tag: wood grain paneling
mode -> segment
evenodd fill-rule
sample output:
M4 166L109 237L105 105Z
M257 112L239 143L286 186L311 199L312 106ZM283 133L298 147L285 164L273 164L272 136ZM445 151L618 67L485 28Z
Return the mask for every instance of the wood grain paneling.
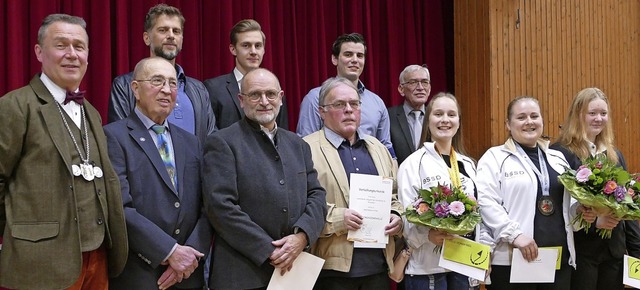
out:
M640 171L640 137L637 128L640 124L640 54L640 0L609 1L605 0L575 0L571 1L493 0L482 1L454 0L455 68L455 92L461 103L465 136L467 147L473 157L478 158L490 147L503 143L508 134L505 127L506 109L508 102L516 96L529 95L539 99L544 117L545 133L553 141L566 117L569 105L577 92L586 87L599 87L610 97L610 119L613 123L616 134L616 143L625 155L630 171Z

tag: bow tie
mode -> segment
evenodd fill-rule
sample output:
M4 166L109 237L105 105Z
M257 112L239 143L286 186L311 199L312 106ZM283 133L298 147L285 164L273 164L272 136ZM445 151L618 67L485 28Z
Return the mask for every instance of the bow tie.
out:
M68 91L66 93L66 97L63 103L65 105L72 101L76 102L78 105L82 105L83 103L85 91L78 91L77 93Z

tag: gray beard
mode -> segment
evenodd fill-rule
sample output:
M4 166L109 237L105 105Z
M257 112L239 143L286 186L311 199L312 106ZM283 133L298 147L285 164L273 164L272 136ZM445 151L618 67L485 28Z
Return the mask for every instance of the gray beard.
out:
M159 57L161 57L170 61L174 60L177 56L180 51L181 50L178 50L174 52L168 53L163 51L161 47L159 48L154 48L154 54Z

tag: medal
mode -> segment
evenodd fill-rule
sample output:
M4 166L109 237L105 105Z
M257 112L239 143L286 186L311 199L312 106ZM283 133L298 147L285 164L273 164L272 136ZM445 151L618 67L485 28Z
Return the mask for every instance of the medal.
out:
M82 163L78 165L74 164L71 166L73 176L82 176L85 180L90 181L96 178L100 178L103 176L103 172L98 166L93 166L90 162L90 148L88 138L88 131L87 126L88 126L84 110L84 107L81 107L82 122L84 126L84 132L83 132L81 127L81 135L84 133L84 136L81 136L85 143L85 149L86 157L84 157L72 132L65 118L59 103L56 102L57 106L62 118L64 124L73 142L75 148L79 156L82 161Z
M538 199L537 206L538 210L542 215L547 216L551 215L555 212L554 205L552 199L548 196L544 196Z

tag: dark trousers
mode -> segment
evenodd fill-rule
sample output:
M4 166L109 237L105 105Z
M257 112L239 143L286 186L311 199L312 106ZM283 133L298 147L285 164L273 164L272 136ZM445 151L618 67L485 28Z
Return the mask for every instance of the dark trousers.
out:
M490 276L491 280L491 285L486 285L487 290L565 290L570 289L572 272L572 267L568 265L562 265L561 270L556 270L554 283L510 283L510 278L511 266L500 266L492 265Z
M318 279L314 287L314 290L390 290L390 280L387 273L379 274L361 277L322 277Z
M613 290L624 289L623 280L623 260L620 258L613 258L608 251L603 251L592 256L578 255L576 261L577 267L572 275L571 290L607 290L611 289Z

